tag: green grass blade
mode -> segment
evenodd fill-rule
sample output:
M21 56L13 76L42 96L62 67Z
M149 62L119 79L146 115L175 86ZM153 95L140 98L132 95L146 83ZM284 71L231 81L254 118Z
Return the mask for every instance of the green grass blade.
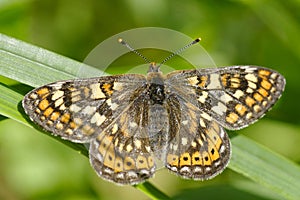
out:
M21 41L15 39L2 34L0 34L0 71L1 75L25 84L35 87L59 80L70 79L76 78L81 76L80 72L83 71L86 73L92 74L94 76L103 75L104 73L83 63L77 62L73 60L38 47L31 45Z
M1 84L0 85L0 114L7 117L15 120L26 125L28 124L27 122L21 114L18 109L18 105L21 100L23 99L23 95L20 94L12 90L6 86Z
M253 10L260 18L287 47L300 59L300 40L298 39L300 34L300 29L299 24L293 16L285 7L283 1L261 0L239 0ZM296 2L290 1L296 5L294 6L298 6Z
M293 163L249 139L241 135L232 139L233 156L229 166L233 170L242 174L256 182L270 189L279 196L286 199L297 199L300 195L300 168ZM0 56L0 75L4 76L29 85L34 86L42 85L56 80L65 79L76 77L79 70L82 66L89 68L89 67L53 53L2 35L0 38L1 49ZM18 110L18 106L23 96L6 86L0 86L0 114L26 124L26 122ZM163 199L167 197L151 184L147 182L135 187L141 190L150 197L156 199ZM47 76L52 78L37 78L38 80L32 78L41 76L46 70L49 74ZM35 56L37 51L42 52L43 56ZM9 56L9 59L5 60L4 56ZM94 76L95 72L90 74ZM27 51L22 50L27 48Z
M276 193L280 196L286 199L296 199L300 197L300 167L285 158L247 138L244 136L240 135L232 139L232 143L233 149L232 158L229 167L233 170L263 185Z
M163 199L165 200L172 199L170 198L155 187L150 183L148 182L144 182L144 183L136 185L134 187L145 193L150 197L151 197L151 199L159 200Z
M94 68L46 50L9 37L4 35L0 34L0 75L34 87L43 85L47 83L59 80L70 79L80 76L79 71L84 70L85 74L89 73L93 76L99 75L103 75L104 73ZM22 115L25 112L17 110L24 96L5 85L1 84L0 87L0 115L10 118L29 126L36 126L31 123L28 123ZM153 185L149 181L135 186L135 187L150 197L156 199L168 199L168 197ZM84 145L70 142L51 135L48 135L78 151L83 155L88 156L88 153Z

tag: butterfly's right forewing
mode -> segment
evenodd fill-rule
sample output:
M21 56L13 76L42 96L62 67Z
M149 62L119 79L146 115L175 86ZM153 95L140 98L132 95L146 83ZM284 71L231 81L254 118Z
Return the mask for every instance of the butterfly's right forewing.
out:
M82 79L65 81L61 81L49 84L36 89L28 93L23 100L23 106L30 119L46 130L65 139L82 143L88 142L95 137L109 125L111 124L113 120L125 110L129 103L135 99L144 88L146 79L141 75L119 75L115 76L109 76L97 78Z
M234 66L230 67L216 68L193 70L189 70L167 74L167 83L175 90L174 92L179 94L188 101L210 116L225 128L234 130L243 128L253 123L263 116L275 103L280 98L285 86L285 80L283 76L277 72L269 69L257 66Z

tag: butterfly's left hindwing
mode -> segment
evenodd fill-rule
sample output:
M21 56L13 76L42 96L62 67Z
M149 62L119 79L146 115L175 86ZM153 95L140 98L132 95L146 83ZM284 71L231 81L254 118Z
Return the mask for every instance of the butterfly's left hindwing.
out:
M170 127L169 134L173 136L168 144L165 160L165 166L171 171L182 177L197 180L204 180L212 178L223 171L229 163L231 152L231 148L230 141L227 134L219 124L206 113L202 111L190 102L188 102L180 96L176 95L169 96L167 103L169 108L169 116L173 118L170 122Z

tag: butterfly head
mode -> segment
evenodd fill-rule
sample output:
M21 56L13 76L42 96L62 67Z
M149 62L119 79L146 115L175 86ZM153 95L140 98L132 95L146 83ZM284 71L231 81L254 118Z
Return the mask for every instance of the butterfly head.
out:
M154 62L151 62L148 70L148 74L150 72L161 72L160 69L160 65L158 65Z

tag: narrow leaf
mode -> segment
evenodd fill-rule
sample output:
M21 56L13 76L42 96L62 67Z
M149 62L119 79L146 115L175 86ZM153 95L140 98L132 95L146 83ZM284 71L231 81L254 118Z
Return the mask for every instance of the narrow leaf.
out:
M0 35L0 75L5 76L23 83L33 86L39 86L57 80L73 78L78 76L78 71L83 68L91 71L91 77L98 73L102 75L102 72L98 72L90 67L72 60L45 50L2 35ZM251 140L240 135L232 139L233 156L229 167L235 171L242 174L256 182L270 189L280 197L288 199L297 199L300 195L300 168L293 163ZM27 123L18 110L18 106L23 96L5 86L0 86L0 114L23 123ZM167 197L154 186L147 182L136 187L152 198L162 199Z
M0 75L4 76L28 85L35 87L54 81L75 78L80 76L78 72L83 71L91 74L91 76L103 75L104 73L96 69L86 65L43 49L9 37L4 35L0 34ZM31 123L29 124L24 118L18 109L23 96L6 86L0 84L0 115L10 118L30 126L36 126ZM149 182L145 182L136 186L134 186L150 197L156 199L167 199L167 196ZM50 135L50 136L59 141L82 153L83 155L88 156L87 150L83 144L78 144Z

